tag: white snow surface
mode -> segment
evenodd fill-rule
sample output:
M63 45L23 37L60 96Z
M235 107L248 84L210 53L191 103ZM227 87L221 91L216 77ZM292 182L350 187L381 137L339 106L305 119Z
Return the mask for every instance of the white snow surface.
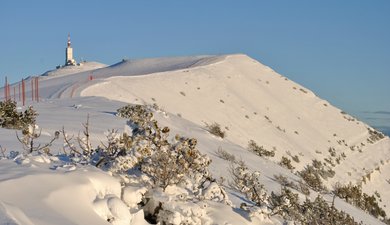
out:
M372 195L376 190L382 198L381 204L389 215L390 196L390 139L386 137L373 143L368 143L370 126L344 113L306 88L277 73L270 68L245 55L238 55L203 56L126 60L108 67L94 62L84 71L63 68L40 77L40 103L28 101L39 113L37 122L42 129L40 141L46 142L52 138L55 131L65 128L68 133L77 136L83 129L82 125L89 114L92 142L95 146L106 140L104 132L111 128L122 131L126 123L124 119L115 116L116 109L128 103L139 104L156 104L167 113L154 113L157 120L165 126L170 127L172 133L198 139L198 149L213 159L210 168L214 177L230 180L229 163L217 156L216 151L221 148L241 159L254 171L260 171L264 185L270 191L280 191L280 185L274 179L274 175L282 174L292 180L300 180L297 176L277 164L282 156L299 156L299 162L292 162L297 172L314 159L323 160L330 156L329 147L335 148L337 157L343 153L347 156L333 167L337 174L326 182L328 189L337 183L360 183L364 175L372 174L363 186L365 192ZM121 189L119 180L102 171L91 166L77 166L69 164L55 156L33 156L24 158L0 159L0 224L108 224L107 219L116 217L112 224L148 224L143 218L143 212L134 209L143 191L142 187ZM204 212L216 224L281 224L281 220L277 218L262 221L243 217L238 208L244 197L225 184L233 207L210 201ZM383 224L376 219L337 198L336 207L351 214L358 221L362 221L366 224ZM16 138L15 131L0 128L0 146L8 151L24 151ZM264 159L246 150L249 139L270 150L275 149L276 157ZM205 130L205 124L219 123L227 135L224 139L213 136ZM50 148L54 154L62 151L62 142L58 141ZM32 91L27 88L27 97ZM324 196L331 202L331 196ZM312 199L317 195L312 191ZM0 97L3 98L3 88Z
M52 70L50 70L42 74L42 76L46 76L50 77L54 76L57 77L72 74L89 71L98 69L103 68L108 66L105 64L100 63L96 62L82 62L77 65L63 66L59 68Z

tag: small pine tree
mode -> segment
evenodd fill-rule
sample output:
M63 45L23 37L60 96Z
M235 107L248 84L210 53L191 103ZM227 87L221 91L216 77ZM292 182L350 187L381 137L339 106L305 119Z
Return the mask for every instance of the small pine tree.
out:
M28 125L31 125L36 123L37 112L34 110L32 106L29 106L23 113L17 111L17 106L15 101L9 100L4 101L0 102L0 127L11 129L24 129L28 127Z
M230 172L232 176L233 182L233 187L239 191L245 194L247 198L254 202L256 206L260 206L267 205L268 201L268 196L266 191L264 187L260 182L260 172L256 171L257 172L250 172L248 168L245 163L241 161L237 165L233 165Z

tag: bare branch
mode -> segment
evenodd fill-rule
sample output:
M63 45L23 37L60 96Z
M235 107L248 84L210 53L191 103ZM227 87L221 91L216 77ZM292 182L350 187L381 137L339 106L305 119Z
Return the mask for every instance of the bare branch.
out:
M75 146L71 143L71 139L72 140L74 136L72 134L72 137L70 138L67 137L64 127L63 126L62 131L63 137L66 144L69 148L70 149L70 153L73 152L77 153L78 154L83 156L83 154L78 151L76 147L73 147ZM66 155L66 153L65 148L63 148L63 149Z
M3 157L6 158L5 153L7 150L8 149L4 148L0 145L0 151Z

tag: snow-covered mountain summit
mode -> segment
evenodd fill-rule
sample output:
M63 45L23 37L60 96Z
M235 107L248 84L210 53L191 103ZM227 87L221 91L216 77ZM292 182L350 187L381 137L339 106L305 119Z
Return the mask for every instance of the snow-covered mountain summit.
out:
M53 70L46 71L46 72L41 75L43 76L57 76L55 77L66 75L77 73L94 70L108 66L106 65L101 63L95 62L82 62L77 65L73 65L65 66L60 67Z
M88 112L91 116L91 129L94 135L94 143L98 144L104 137L103 132L108 129L123 129L123 120L111 115L124 103L141 104L154 104L167 113L155 115L159 122L170 127L173 132L197 138L200 151L208 154L213 161L211 171L215 177L229 177L229 164L216 155L217 148L221 148L246 162L249 168L264 173L262 181L270 191L278 191L281 185L274 181L274 175L282 174L293 180L298 178L293 172L301 171L315 159L336 173L323 182L330 191L336 184L360 183L368 194L378 193L382 200L380 204L389 216L390 210L384 206L390 202L390 189L388 188L390 176L390 148L390 140L366 124L349 115L317 96L313 92L281 75L270 68L243 54L218 56L203 56L126 60L110 66L96 65L85 71L58 71L40 78L40 94L42 99L41 103L32 103L39 113L38 122L47 136L65 125L74 135L81 130L80 125ZM380 223L339 199L336 207L346 210L358 220L370 224ZM8 149L17 149L13 131L0 129L0 144ZM268 151L275 151L275 156L266 159L246 150L251 139ZM212 136L205 130L205 124L219 123L227 136L223 139ZM279 166L282 156L291 159L294 168L291 172ZM229 194L233 202L239 204L239 198L232 190ZM31 209L17 205L28 217ZM0 175L0 190L8 185L2 186L2 180L8 179ZM21 179L20 174L16 174L13 179Z

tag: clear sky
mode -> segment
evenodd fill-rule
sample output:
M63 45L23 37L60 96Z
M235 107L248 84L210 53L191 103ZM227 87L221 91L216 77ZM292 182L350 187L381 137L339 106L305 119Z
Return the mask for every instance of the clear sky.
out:
M4 84L5 75L14 82L29 75L40 74L64 62L67 35L70 31L76 60L96 61L112 65L124 58L140 58L208 54L244 53L271 67L278 72L314 91L318 95L347 112L375 126L390 129L390 0L384 0L242 0L168 0L164 1L98 0L93 1L71 0L67 1L47 0L0 0L0 85Z

